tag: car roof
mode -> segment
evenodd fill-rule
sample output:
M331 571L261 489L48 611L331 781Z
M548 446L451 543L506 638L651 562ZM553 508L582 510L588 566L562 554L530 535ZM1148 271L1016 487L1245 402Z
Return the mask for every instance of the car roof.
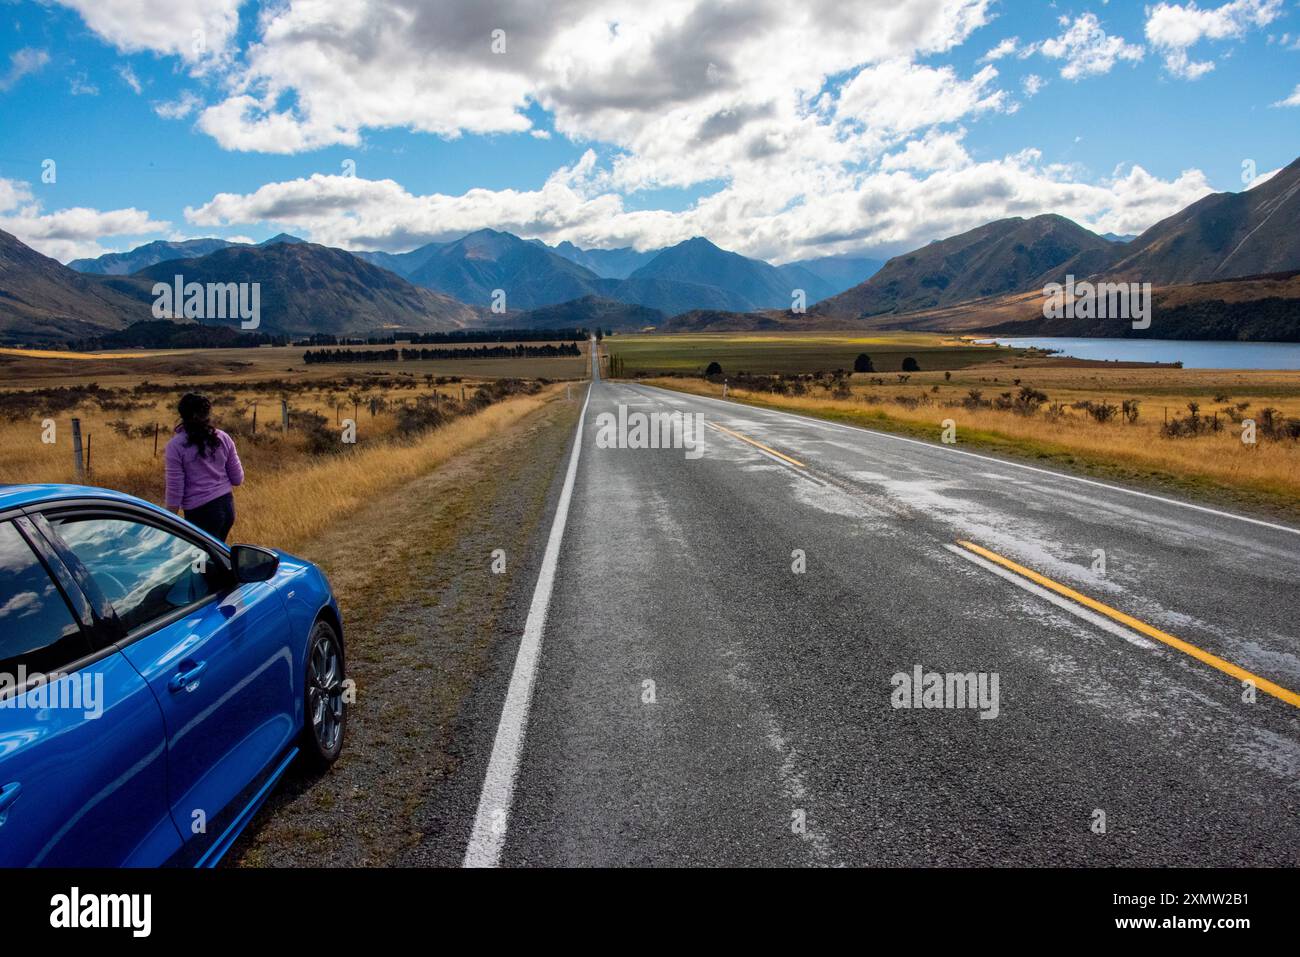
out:
M108 489L68 484L20 484L6 485L0 484L0 511L23 506L38 505L69 498L92 498L154 507L148 502L126 494Z

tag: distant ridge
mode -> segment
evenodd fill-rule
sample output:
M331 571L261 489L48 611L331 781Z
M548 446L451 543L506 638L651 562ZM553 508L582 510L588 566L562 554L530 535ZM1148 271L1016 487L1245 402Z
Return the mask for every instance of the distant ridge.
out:
M109 253L95 258L72 260L67 267L83 273L107 275L128 275L160 262L199 257L232 245L229 241L218 238L201 238L184 241L155 241L122 253Z
M1018 217L996 221L895 257L865 282L813 307L813 314L855 319L927 309L1024 290L1069 262L1091 262L1094 267L1104 266L1114 255L1114 244L1064 217L1048 213L1027 219Z

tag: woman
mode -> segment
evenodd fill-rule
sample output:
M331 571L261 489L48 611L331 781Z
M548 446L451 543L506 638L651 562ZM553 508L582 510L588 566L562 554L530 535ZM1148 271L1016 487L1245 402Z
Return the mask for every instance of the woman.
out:
M210 420L212 403L206 396L187 392L177 405L181 420L165 450L165 505L178 514L183 507L185 519L224 543L235 519L232 487L243 484L244 472L233 441L227 433L213 427Z

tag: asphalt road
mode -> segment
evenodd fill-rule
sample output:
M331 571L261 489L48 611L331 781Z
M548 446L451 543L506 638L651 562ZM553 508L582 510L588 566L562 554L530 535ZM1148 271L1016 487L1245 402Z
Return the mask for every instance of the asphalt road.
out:
M474 828L464 823L470 863L508 865L1295 865L1300 862L1300 707L1244 683L1202 657L1300 691L1300 533L935 445L638 385L597 381L592 384L549 580L549 595L536 596L513 674ZM602 413L618 414L698 411L707 421L704 451L604 447L596 441ZM972 707L899 707L898 678L921 672L984 675L998 695ZM1131 617L1124 622L1032 583L1026 571ZM1020 567L1014 572L958 544L971 543ZM1150 636L1154 632L1190 643L1191 653Z

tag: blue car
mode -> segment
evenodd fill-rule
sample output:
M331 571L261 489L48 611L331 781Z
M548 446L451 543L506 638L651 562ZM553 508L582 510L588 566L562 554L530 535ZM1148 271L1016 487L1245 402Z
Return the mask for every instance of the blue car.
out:
M348 694L340 611L324 575L313 564L280 552L247 545L228 547L165 510L131 496L92 487L0 485L0 866L215 866L295 758L317 772L333 764L342 749Z

